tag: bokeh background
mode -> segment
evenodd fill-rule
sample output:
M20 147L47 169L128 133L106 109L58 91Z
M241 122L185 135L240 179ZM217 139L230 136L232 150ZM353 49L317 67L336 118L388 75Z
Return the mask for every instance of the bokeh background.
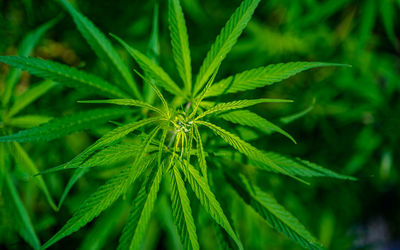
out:
M351 64L352 68L326 68L311 70L274 85L246 93L245 97L276 97L294 99L295 103L257 111L278 121L281 116L305 112L307 114L282 127L295 137L297 145L278 135L272 135L258 144L268 149L310 160L335 171L357 177L356 182L321 179L315 180L308 186L277 176L266 176L266 186L328 249L400 249L400 76L399 43L400 27L400 0L263 0L246 30L221 67L219 78L252 68L280 62L299 61L319 61ZM76 29L72 20L55 1L41 0L0 0L0 55L15 55L19 43L26 33L53 18L60 16L60 20L40 41L31 55L57 61L102 75L107 74L107 65L99 61ZM124 0L103 1L99 0L75 0L76 6L104 32L116 34L143 51L148 50L153 18L154 1ZM13 173L18 182L18 191L42 241L47 240L69 217L76 205L113 173L112 170L95 171L79 180L60 212L53 212L32 182L31 177L17 170ZM237 0L182 0L188 28L193 68L198 68L205 54L230 15L241 2ZM127 205L121 202L93 223L63 241L71 249L87 249L89 245L105 249L113 249L127 214ZM42 170L69 160L88 145L105 127L89 132L81 132L47 143L27 143L23 145ZM236 226L241 234L247 235L243 240L248 249L299 249L294 243L270 229L255 214L244 210ZM43 114L54 117L75 112L81 108L75 101L86 97L74 91L56 87L25 111ZM169 72L173 72L167 20L167 1L160 0L160 62ZM14 230L12 216L0 212L0 248L23 249L27 246ZM166 246L170 240L164 229L152 223L145 247L152 248ZM60 197L71 171L44 176L54 197ZM16 90L19 95L40 80L24 72ZM0 89L4 89L4 81L10 67L0 64ZM212 244L211 236L200 234L201 239ZM165 222L162 211L157 211L155 218ZM120 54L128 61L128 55L118 46ZM106 219L116 213L120 214L117 220ZM0 198L0 206L8 202ZM101 231L106 226L109 230Z

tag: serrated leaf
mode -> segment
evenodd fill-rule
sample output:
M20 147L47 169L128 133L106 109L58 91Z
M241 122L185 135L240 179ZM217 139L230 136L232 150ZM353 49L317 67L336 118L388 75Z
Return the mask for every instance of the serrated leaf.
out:
M129 133L139 128L155 121L159 120L159 118L149 118L139 121L135 121L119 127L109 132L102 137L93 144L87 148L82 152L76 156L69 162L65 164L64 168L68 168L71 166L79 166L92 155L96 151L110 145L116 141L124 137ZM76 169L73 175L68 182L60 200L58 207L61 207L70 190L77 180L89 170L89 166L87 165L82 168ZM149 146L152 137L149 136L150 140L146 141L145 145L141 148L138 156L133 165L139 164L144 153ZM153 131L155 131L152 136L155 136L159 128L159 126Z
M166 113L159 109L147 103L140 101L132 99L109 99L105 100L91 100L77 101L80 103L93 103L112 104L126 106L133 106L145 108L156 112L160 114L161 115L166 115Z
M16 98L14 103L10 109L7 115L9 117L15 116L15 115L44 94L56 85L56 83L52 81L47 80L37 84L23 93L22 95Z
M197 236L196 232L196 228L192 214L192 211L190 205L190 201L187 195L187 191L177 166L174 166L170 172L171 176L171 200L175 224L177 227L180 238L182 244L184 249L199 249L199 245Z
M242 175L232 178L232 174L227 176L234 188L237 191L239 196L249 205L276 230L298 243L305 248L312 249L324 249L299 221L282 206L271 196L263 191L255 185L251 185L247 179Z
M92 128L97 125L105 123L109 120L118 118L123 116L127 114L132 111L127 110L115 109L95 109L93 110L85 111L70 115L59 118L54 118L49 122L40 126L20 131L14 134L0 137L0 142L13 141L21 142L34 141L49 141L66 135L86 129Z
M22 41L18 49L18 55L23 56L29 56L35 46L39 40L44 34L45 32L55 25L58 21L58 19L54 19L45 23L35 30L27 34L27 35ZM10 100L13 91L20 77L21 70L16 68L12 68L9 73L6 80L5 87L4 96L3 94L2 101L3 105L7 105Z
M196 152L200 168L201 172L207 182L208 177L207 176L207 163L205 158L205 154L202 142L201 135L196 124L193 125L193 126L195 134L195 139L197 143L196 146L197 148Z
M211 47L206 57L203 62L198 75L196 79L195 88L195 94L201 89L215 70L219 67L223 60L230 51L245 28L250 20L260 0L244 0L241 4L235 11L217 37L215 42Z
M151 216L155 203L160 185L163 176L162 175L163 171L162 167L158 167L157 172L153 180L149 191L143 205L143 209L138 211L140 214L136 225L132 240L131 240L129 249L140 249L141 244L145 235L147 227L149 223Z
M295 143L297 143L296 142L292 136L285 131L274 124L270 122L264 118L248 110L236 110L238 111L233 111L222 114L217 117L224 119L233 123L247 126L254 127L259 129L263 132L267 134L270 134L275 131L287 137Z
M143 210L144 204L148 195L147 191L147 187L149 184L149 178L145 178L145 179L141 184L140 188L137 193L136 193L131 205L130 212L124 227L123 228L122 233L119 239L119 243L117 249L118 250L124 250L129 249L130 243L135 231L137 224L139 220L140 212Z
M126 65L115 50L111 43L101 31L86 17L80 13L70 4L65 0L58 0L70 14L73 18L76 25L78 29L82 35L94 51L101 59L107 61L109 65L112 65L116 70L124 81L119 81L126 84L127 84L130 89L133 93L136 98L140 100L142 99L140 92L137 85L129 71L128 67Z
M22 171L26 173L30 176L31 176L39 171L36 165L29 156L19 143L15 142L11 142L13 143L9 143L9 150L14 158L16 162L24 170ZM41 190L42 191L50 206L55 210L57 210L57 208L51 195L46 184L45 183L41 175L36 177L33 177L36 184Z
M35 175L41 175L45 174L52 173L64 170L80 168L90 168L99 166L112 165L116 163L124 161L137 156L137 154L142 150L142 145L120 144L115 144L117 145L112 145L103 149L96 153L84 162L77 162L73 164L63 164L59 166L44 170ZM147 152L157 151L158 147L150 145Z
M153 19L152 30L149 42L147 55L151 59L157 64L159 64L158 60L160 55L159 26L159 6L158 2L155 2L154 4ZM145 99L145 101L149 103L149 104L153 104L155 99L154 90L149 84L145 84L143 87L143 91ZM154 82L154 80L148 78L144 78L151 82Z
M171 42L174 59L180 76L185 86L186 92L191 93L192 82L191 61L187 30L185 21L181 5L179 0L169 0L168 13L168 20L171 39Z
M93 144L87 148L82 152L71 160L71 161L66 164L66 168L67 167L74 164L79 164L85 160L96 151L108 146L121 139L130 133L134 131L139 128L158 121L161 119L157 117L153 118L150 118L132 122L129 123L116 128L109 132L104 135Z
M197 124L203 125L209 128L213 131L218 135L230 145L251 159L253 159L263 163L264 164L260 165L262 169L264 169L287 175L299 181L305 182L290 173L276 164L258 149L246 142L241 139L237 136L219 127L214 124L202 121L196 121Z
M103 211L113 204L122 194L126 192L129 187L150 163L152 161L148 160L149 161L141 162L137 165L133 165L124 169L117 175L109 180L102 186L97 189L97 191L90 195L88 199L84 202L82 204L79 209L75 211L71 219L50 239L43 245L41 249L46 249L63 238L75 232L84 226L96 217Z
M236 243L239 249L243 249L242 243L235 233L223 211L219 203L216 199L205 180L193 166L189 164L186 164L187 168L187 171L183 171L195 194L205 209L210 215L220 226L224 228L229 235Z
M283 103L292 102L292 100L278 99L273 99L263 98L261 99L240 100L224 103L219 103L213 107L207 110L201 114L197 116L195 120L197 120L211 114L218 112L222 112L231 110L244 108L262 103Z
M346 66L348 65L330 63L312 62L291 62L287 63L272 64L264 67L248 70L230 77L224 79L212 85L205 95L207 97L218 96L224 94L231 93L235 93L241 91L249 90L270 85L274 83L279 82L292 76L303 71L314 68L318 67L337 66Z
M154 62L142 53L135 49L131 47L121 39L114 35L112 35L115 39L119 41L129 53L135 60L146 74L148 76L154 80L156 84L173 94L179 96L185 97L186 96L176 84L164 70Z
M106 97L111 97L128 98L129 96L118 88L98 77L65 65L47 60L37 58L21 56L0 56L0 62L2 62L21 69L27 71L32 74L41 77L59 82L70 87L75 88L79 91L88 90Z
M306 161L299 158L291 158L272 152L265 152L265 155L269 158L276 164L290 173L297 176L308 177L328 177L347 180L356 180L356 178L336 173L335 172L317 165L317 164ZM263 164L256 160L251 160L249 164L258 165Z

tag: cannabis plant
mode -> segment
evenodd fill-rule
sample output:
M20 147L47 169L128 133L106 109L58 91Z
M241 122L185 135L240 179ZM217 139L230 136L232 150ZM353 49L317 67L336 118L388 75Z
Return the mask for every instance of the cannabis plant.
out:
M108 99L80 101L81 105L108 105L112 107L91 110L51 120L45 124L0 137L0 142L11 143L34 141L47 141L121 117L125 117L124 123L114 122L115 127L67 163L38 173L37 181L42 174L69 169L76 169L60 199L59 208L76 181L91 169L113 165L119 172L85 200L60 230L40 248L45 249L82 228L115 202L122 196L131 202L131 209L119 241L118 249L139 249L145 236L158 196L170 195L170 205L175 226L184 249L198 249L203 245L197 233L205 229L198 216L198 202L212 220L216 239L214 248L244 248L231 217L230 202L237 197L241 198L243 206L249 206L272 227L305 248L318 249L323 248L297 219L275 200L273 196L259 186L255 178L259 170L282 175L307 183L303 178L318 177L332 177L342 179L353 179L300 159L293 159L270 151L259 149L249 143L250 137L259 138L261 133L269 134L277 132L295 141L289 134L263 117L249 110L250 106L272 103L287 103L291 100L266 98L254 99L238 99L238 92L259 88L276 83L305 70L318 67L339 66L338 64L314 62L295 62L276 64L253 69L216 81L221 63L235 44L250 20L260 0L244 0L230 18L217 37L203 61L196 77L192 76L191 60L186 23L179 0L170 0L168 4L168 20L174 62L180 79L173 79L157 62L154 57L147 55L134 48L115 35L110 35L123 46L143 72L135 71L142 84L134 76L106 36L90 21L65 0L58 0L72 17L78 29L94 51L115 72L109 80L51 61L25 56L1 56L0 61L63 85ZM220 197L217 186L228 188L230 197ZM7 173L2 164L2 176ZM38 243L31 245L37 249ZM159 50L155 44L154 51Z

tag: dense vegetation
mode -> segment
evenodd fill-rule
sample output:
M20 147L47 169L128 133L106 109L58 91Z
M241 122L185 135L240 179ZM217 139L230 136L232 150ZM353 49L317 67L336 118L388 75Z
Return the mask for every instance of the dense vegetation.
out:
M331 249L399 247L400 230L398 177L400 111L399 42L397 37L399 2L390 0L262 1L257 0L227 1L172 0L166 1L75 1L71 3L67 0L43 1L1 1L0 84L0 246L11 249L39 248L122 249L268 249L327 248Z

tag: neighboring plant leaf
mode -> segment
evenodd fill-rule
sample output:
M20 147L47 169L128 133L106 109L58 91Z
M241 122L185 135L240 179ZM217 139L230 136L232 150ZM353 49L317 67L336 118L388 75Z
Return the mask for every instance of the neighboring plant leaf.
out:
M105 123L109 120L118 118L130 113L131 111L127 110L117 109L94 109L89 111L85 111L70 115L59 118L54 118L49 122L40 126L20 131L18 133L1 137L0 138L0 142L11 141L23 142L32 141L49 141L72 133L91 128L95 127L97 125Z
M41 77L59 82L70 87L75 88L79 91L87 90L106 97L128 98L129 96L118 88L98 77L56 62L31 57L19 56L0 56L0 62L2 62L21 69L27 71L32 74Z
M23 128L23 129L35 127L43 124L48 122L53 119L53 117L38 115L23 115L25 116L21 116L10 118L7 122L8 125L12 127Z
M179 0L169 0L168 13L168 20L170 32L172 49L174 57L175 62L180 76L184 84L186 92L190 94L191 93L192 83L191 61L187 30L183 12Z
M10 109L7 115L8 117L12 117L22 110L27 106L33 102L47 92L57 84L52 81L46 80L30 88L26 91L20 96L16 98L14 103L12 107Z
M217 37L215 42L211 47L206 57L203 62L198 75L196 79L194 95L202 88L209 78L220 65L226 56L230 51L235 44L238 38L247 25L251 18L260 0L244 0L241 4L236 10L225 25Z
M35 30L27 34L27 35L22 41L18 49L18 55L23 56L29 56L39 40L44 34L48 30L52 27L57 23L59 19L57 18L45 23ZM4 106L10 101L12 94L14 90L15 86L20 78L21 70L16 68L12 68L9 73L6 79L5 85L5 89L4 94L2 98L2 102Z
M286 116L279 119L281 123L286 124L288 124L304 116L310 112L314 107L316 101L315 97L312 102L308 107L301 111L297 112L297 113Z
M251 185L247 179L242 175L231 178L232 173L228 178L240 197L250 206L275 229L298 243L305 248L312 249L323 249L323 248L298 220L283 207L270 195L260 190L257 186Z
M273 64L267 66L253 69L231 76L220 81L211 86L209 90L206 92L205 96L208 97L216 96L229 93L235 93L241 91L249 90L266 86L281 81L299 73L306 70L318 67L337 66L349 66L347 65L330 63L312 62L291 62L287 63Z
M120 75L124 81L119 81L128 85L133 94L137 99L142 100L142 97L139 90L137 85L129 71L128 67L126 65L115 50L111 43L101 31L86 17L80 13L70 4L65 0L58 0L70 14L73 18L76 25L78 29L82 35L86 40L97 55L102 59L107 61L108 65L112 65Z
M13 156L17 164L18 165L22 167L23 171L24 172L30 176L31 176L38 172L39 171L36 165L35 164L26 152L19 143L15 142L11 142L10 144L9 142L9 150ZM36 176L38 177L33 177L37 185L41 190L45 196L48 202L53 209L57 211L57 208L53 199L49 191L47 186L44 181L42 176Z
M170 180L171 182L171 201L175 224L177 227L180 238L182 244L184 249L200 249L196 232L196 226L195 226L189 199L187 195L187 191L177 166L174 166L170 172L171 174Z
M15 218L17 228L16 228L27 243L34 249L40 249L40 242L27 212L19 196L16 188L10 177L8 172L5 169L4 175L5 185L3 188L5 194L9 195L9 200L7 198L8 206L12 207L11 214L15 215L14 220ZM21 227L18 227L18 223L20 223Z
M380 2L380 9L382 21L387 35L390 41L397 50L399 49L399 45L398 41L396 37L395 27L394 26L396 22L395 21L395 15L396 7L394 6L395 2L393 1L387 0L383 0L381 1Z

